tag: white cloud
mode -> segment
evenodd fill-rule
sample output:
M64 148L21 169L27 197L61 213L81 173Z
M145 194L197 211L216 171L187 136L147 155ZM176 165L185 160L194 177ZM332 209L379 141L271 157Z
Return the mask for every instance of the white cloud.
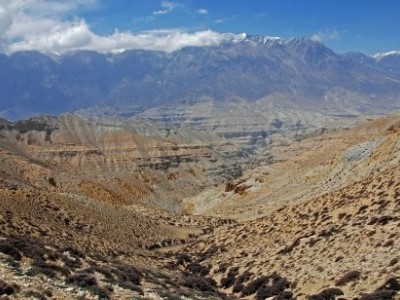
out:
M15 43L21 43L33 41L37 38L41 39L45 35L51 34L55 27L67 25L63 20L65 15L75 11L80 8L89 7L96 4L95 0L72 0L63 2L55 0L0 0L0 51L6 52L13 48Z
M311 40L312 40L316 42L322 42L323 40L324 35L320 32L317 33L311 36Z
M143 49L172 52L187 46L209 46L219 44L226 36L210 30L194 32L188 32L178 29L145 31L137 33L116 31L112 34L104 36L94 33L84 19L76 18L72 20L67 17L78 13L79 9L96 5L96 0L71 0L67 1L49 0L0 0L0 52L9 53L26 50L35 50L48 53L62 54L69 51L82 50L90 50L102 52L119 52L130 49ZM161 8L170 12L176 8L178 4L170 1L162 1Z
M20 42L12 43L9 47L9 52L13 52L25 50L36 50L44 52L60 53L73 50L83 49L91 45L92 41L95 36L84 21L79 21L77 22L60 24L51 29L50 31L45 34L32 35Z
M190 33L175 29L171 30L161 30L147 31L136 34L116 31L112 35L104 36L99 36L92 32L83 19L72 23L67 23L58 26L45 35L40 36L9 45L8 52L13 52L25 50L35 50L59 54L70 51L79 50L91 50L101 52L120 52L129 49L142 49L172 52L188 46L206 46L217 45L225 38L224 35L209 30Z
M339 31L335 30L331 30L329 31L320 31L311 36L311 40L318 42L322 42L328 40L334 40L339 41L340 39L340 35Z
M195 11L195 12L201 15L203 15L208 14L208 10L203 8L200 8Z
M169 1L162 1L161 4L162 9L157 11L155 11L154 10L153 15L160 15L167 14L171 12L176 8L177 4Z

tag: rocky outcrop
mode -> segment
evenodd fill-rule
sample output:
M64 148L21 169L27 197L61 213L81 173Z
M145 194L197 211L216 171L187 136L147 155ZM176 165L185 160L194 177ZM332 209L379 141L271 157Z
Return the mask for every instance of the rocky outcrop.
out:
M191 140L183 135L173 134L167 137L139 135L134 129L122 124L106 124L91 122L71 114L67 114L58 118L52 117L41 117L4 125L1 130L1 150L7 159L3 160L3 170L11 176L17 176L24 182L41 187L51 188L60 192L78 194L116 204L129 204L140 203L144 205L159 206L172 211L179 211L183 189L186 197L197 193L205 188L237 177L242 174L242 166L234 161L236 155L241 153L229 153L229 147L222 147L227 142L209 133ZM10 168L19 174L11 175Z

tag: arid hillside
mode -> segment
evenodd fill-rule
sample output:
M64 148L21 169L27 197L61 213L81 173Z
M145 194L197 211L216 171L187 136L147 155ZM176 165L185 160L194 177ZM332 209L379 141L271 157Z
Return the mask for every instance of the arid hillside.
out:
M235 162L235 148L231 151L229 156L222 152L232 149L225 140L206 133L188 133L189 138L181 135L171 134L167 137L147 136L138 133L128 124L102 124L90 122L71 114L67 114L60 117L43 117L30 119L9 125L2 125L0 144L1 157L0 164L3 179L12 178L19 182L40 188L68 194L72 196L77 195L116 205L139 205L147 207L161 207L169 211L179 211L182 194L195 195L203 189L241 175L241 165Z
M241 220L254 219L268 214L280 207L303 202L308 200L348 186L361 179L369 176L375 177L385 170L398 167L400 160L400 150L399 117L390 117L373 120L349 129L341 130L325 130L313 137L304 138L297 141L279 141L257 158L256 168L247 171L240 177L214 189L205 191L193 198L184 199L184 205L189 212L196 214L211 214L221 216L229 215Z
M223 139L204 133L189 135L172 134L168 137L143 135L125 124L96 124L68 114L58 118L42 117L16 123L2 122L0 134L0 297L12 299L331 299L399 299L400 283L400 168L400 118L396 116L377 119L350 129L326 131L296 140L276 140L267 151L255 157L254 168L242 168L234 147Z
M246 219L254 219L218 229L212 234L182 250L189 254L214 251L202 264L212 266L213 278L220 282L224 291L239 297L249 296L259 299L279 295L277 299L287 299L283 292L287 286L288 293L300 299L334 299L334 294L349 299L391 299L395 292L382 292L381 290L400 290L399 240L400 214L400 118L392 117L373 121L350 130L328 133L275 149L271 156L272 163L250 172L243 177L227 184L224 190L211 197L209 191L204 193L206 205L202 206L200 195L192 205L204 214L229 215ZM272 285L278 274L290 282L279 293Z

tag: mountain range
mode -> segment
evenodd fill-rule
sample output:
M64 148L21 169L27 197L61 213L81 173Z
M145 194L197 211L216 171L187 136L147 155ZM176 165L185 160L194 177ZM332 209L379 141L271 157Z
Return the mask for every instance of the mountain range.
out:
M194 104L204 101L214 101L220 103L243 101L252 104L256 103L299 106L305 109L331 114L349 113L349 108L355 113L369 114L384 113L399 109L400 83L400 55L396 52L377 55L373 57L358 53L337 54L323 44L307 38L298 37L287 40L262 36L243 35L235 35L216 46L198 47L188 47L171 53L142 50L130 50L120 53L100 53L88 51L78 51L57 56L31 51L14 53L10 55L0 54L0 116L12 120L24 118L39 114L57 114L98 106L118 108L121 112L141 110L167 105Z
M398 51L369 56L359 53L337 54L322 44L307 38L282 39L261 36L229 35L218 46L185 48L171 53L137 50L106 54L81 51L56 56L33 52L20 52L0 57L0 299L172 299L347 300L400 300L400 57Z

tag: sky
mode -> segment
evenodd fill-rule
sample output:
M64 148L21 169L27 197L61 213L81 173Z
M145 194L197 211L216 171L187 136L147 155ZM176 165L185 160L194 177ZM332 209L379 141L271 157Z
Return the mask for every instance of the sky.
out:
M172 52L186 46L202 46L215 45L230 37L226 33L239 34L243 33L279 37L286 39L298 36L304 36L323 43L338 53L353 51L371 54L400 50L400 0L215 0L32 0L0 0L0 52L7 54L23 50L34 50L57 54L77 50L93 50L101 52L119 52L129 49L148 49Z

